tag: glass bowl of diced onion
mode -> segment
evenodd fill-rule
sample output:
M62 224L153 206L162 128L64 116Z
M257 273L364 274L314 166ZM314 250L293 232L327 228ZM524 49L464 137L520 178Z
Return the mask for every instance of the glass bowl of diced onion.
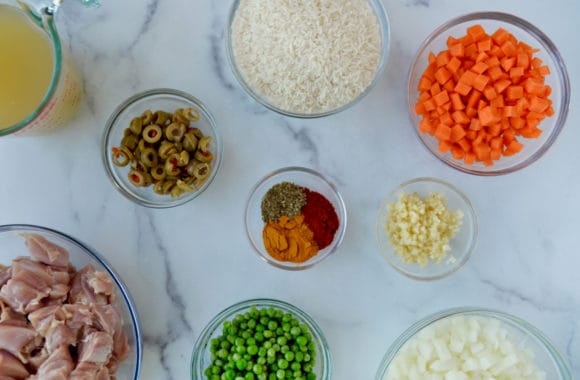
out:
M451 379L500 378L537 380L541 379L560 380L573 380L573 375L568 362L547 336L538 329L521 318L502 312L488 309L463 307L442 311L431 315L415 323L400 336L390 347L382 360L374 380L428 379L433 378Z
M513 15L499 12L479 12L458 17L447 22L435 29L420 46L410 69L408 79L408 108L413 127L421 141L433 155L449 166L467 173L485 176L507 174L526 167L544 155L555 141L564 125L569 111L570 95L570 84L566 66L555 44L538 28L527 21ZM549 97L552 101L553 115L542 119L538 127L542 132L539 137L533 138L516 137L523 146L519 153L507 156L502 154L500 160L493 160L492 166L483 162L466 163L461 157L461 151L457 150L455 159L452 151L440 147L438 139L431 135L420 131L421 117L417 115L415 107L420 95L419 82L429 62L430 52L436 56L447 48L448 37L459 38L466 35L467 28L480 24L489 36L502 27L518 40L538 50L533 56L542 60L542 65L548 66L550 73L545 78L545 84L552 88ZM504 145L502 152L508 148Z
M102 139L102 158L108 177L120 193L128 199L142 206L154 208L167 208L181 205L196 198L208 188L217 174L221 163L223 147L214 119L210 111L200 100L189 94L178 90L163 88L149 90L135 95L126 100L115 109L107 122ZM161 111L171 114L180 109L191 109L198 118L189 126L199 129L203 135L212 138L208 148L213 158L209 163L210 170L208 175L201 184L193 186L193 190L183 191L176 195L170 194L160 194L154 190L154 183L147 186L136 186L129 177L133 162L123 167L115 164L113 151L120 146L121 142L133 119L142 115L147 111L155 112Z

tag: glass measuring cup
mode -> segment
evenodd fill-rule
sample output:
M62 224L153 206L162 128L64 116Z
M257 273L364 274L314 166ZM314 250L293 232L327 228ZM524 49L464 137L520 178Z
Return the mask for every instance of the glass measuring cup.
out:
M49 84L46 89L38 88L39 93L44 92L40 101L30 104L36 104L32 110L28 112L29 107L23 106L20 112L13 111L14 103L5 100L11 98L12 92L5 96L0 104L0 115L5 114L4 122L0 117L0 136L40 135L45 134L66 124L75 113L81 100L82 88L81 81L72 64L63 49L54 20L54 16L63 0L0 0L0 17L3 11L7 21L19 18L14 24L28 32L29 27L31 35L37 32L46 36L52 52L52 63L47 58L46 63L48 68L52 67ZM6 26L4 40L15 45L24 43L22 39L22 34L12 33ZM87 6L97 5L97 0L79 0ZM26 25L21 22L23 18L28 19ZM18 84L18 78L12 82Z

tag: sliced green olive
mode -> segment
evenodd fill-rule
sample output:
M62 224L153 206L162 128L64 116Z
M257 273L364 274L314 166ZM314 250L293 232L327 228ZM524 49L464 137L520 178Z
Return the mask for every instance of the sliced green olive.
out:
M139 142L139 141L136 135L130 134L131 135L124 136L122 140L121 141L121 146L125 146L129 149L131 150L135 150Z
M194 188L185 182L181 180L179 180L176 182L176 186L185 192L190 192L194 191Z
M162 132L161 127L155 124L151 124L146 127L143 131L143 138L146 142L151 143L155 143L159 141L162 137Z
M156 150L153 148L145 148L141 153L140 158L142 163L146 166L152 168L157 166L158 164L158 156Z
M190 157L189 152L188 152L184 150L180 152L178 156L177 165L181 167L186 166L189 162L190 161Z
M177 153L177 150L175 146L170 142L166 141L162 141L161 144L158 149L158 153L160 158L164 160L165 160L170 156L173 154Z
M198 150L197 150L194 155L194 158L199 161L207 163L211 162L213 160L213 156L211 152L207 151L205 152Z
M116 148L113 152L112 159L114 164L119 167L123 167L128 165L132 158L132 156L130 157L126 152L121 149Z
M141 116L143 126L144 125L150 125L153 119L153 114L151 110L145 110Z
M192 153L194 153L197 148L198 142L198 138L191 132L187 132L184 136L182 141L183 143L183 149Z
M211 169L208 163L206 163L200 162L202 163L198 163L193 167L191 175L199 179L207 178L209 175L211 171Z
M207 152L211 143L211 139L212 140L210 136L205 136L199 140L198 145L198 149L202 151L203 152Z
M142 131L143 123L142 119L139 117L133 118L130 124L130 131L131 131L133 135L138 136L140 135Z
M131 170L128 175L128 177L131 183L136 186L141 187L141 186L145 186L146 180L145 174L143 172L136 170Z
M176 183L176 181L174 180L166 180L164 181L163 182L163 187L162 185L163 194L169 194L171 190L175 187Z
M175 176L179 175L180 171L178 164L179 157L177 154L173 154L166 160L164 168L167 175L168 176Z
M158 166L156 166L151 169L151 174L154 179L159 181L164 179L166 177L166 173L164 167L160 165Z
M186 127L182 123L178 123L174 122L167 126L167 127L165 131L165 135L168 140L176 142L181 141L186 131Z
M156 124L160 126L164 126L167 121L170 120L170 116L167 112L161 111L156 111L153 118L155 123Z

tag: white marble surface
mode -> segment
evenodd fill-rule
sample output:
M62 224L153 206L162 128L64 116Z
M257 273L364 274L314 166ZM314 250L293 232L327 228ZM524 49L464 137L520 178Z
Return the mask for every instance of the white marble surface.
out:
M257 297L272 297L291 302L311 314L324 330L333 354L335 380L372 379L381 358L393 340L413 322L433 312L450 307L467 305L491 307L523 317L542 329L568 357L577 376L580 372L580 232L580 166L578 97L580 54L578 50L580 3L576 0L539 1L383 0L391 18L392 46L389 62L376 88L358 106L337 115L318 120L289 119L272 113L251 100L236 83L226 61L223 31L230 0L142 0L104 1L100 9L84 9L72 0L67 0L58 16L58 26L85 80L85 99L77 119L67 128L45 138L1 139L0 224L29 223L51 227L69 233L96 248L111 262L127 284L137 304L145 335L142 379L187 379L193 343L206 323L220 310L240 300ZM460 173L439 162L423 148L409 124L406 108L405 79L412 56L427 33L451 17L478 10L499 10L514 13L534 23L553 39L569 68L573 92L568 124L553 147L540 161L519 172L495 178L480 178ZM213 111L225 144L223 165L210 189L194 201L175 209L155 210L138 207L121 196L108 181L101 163L100 143L104 122L117 104L138 91L162 86L184 90L202 99ZM315 268L301 272L285 272L262 263L252 251L243 231L243 208L251 186L268 171L288 165L312 166L335 180L347 203L350 223L341 250ZM479 214L480 238L475 254L462 270L445 280L423 284L400 276L379 256L374 234L376 212L383 196L402 181L427 174L449 180L467 192Z

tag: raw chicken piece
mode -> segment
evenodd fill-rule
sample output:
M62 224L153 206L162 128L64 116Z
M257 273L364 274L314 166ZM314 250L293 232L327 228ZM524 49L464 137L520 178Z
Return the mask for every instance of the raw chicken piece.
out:
M79 336L79 331L86 327L94 326L96 322L96 318L89 305L75 304L66 304L61 307L61 309L65 316L66 324L74 331L77 336Z
M66 315L62 309L62 306L58 305L52 306L47 306L37 310L33 312L28 315L28 319L32 326L41 336L46 337L48 334L56 325L64 323Z
M38 369L44 362L49 356L49 354L45 347L40 350L37 350L37 352L34 352L32 356L30 356L28 364L29 368L33 369L33 372L37 372Z
M42 343L42 339L33 329L19 326L0 325L0 349L4 349L22 361L23 363L27 363L29 355L33 350L39 347Z
M79 353L78 358L79 362L89 362L98 364L102 367L108 362L111 356L113 348L113 339L111 335L102 331L94 331L84 337L79 344Z
M25 242L33 259L37 261L51 266L64 268L66 269L69 265L69 254L65 249L55 244L50 242L40 235L34 234L28 234L22 234L26 240Z
M42 364L35 375L30 377L28 380L61 380L68 379L74 366L68 347L62 347L50 354L50 355Z
M25 316L16 312L10 308L10 306L6 304L0 299L0 325L24 326L25 327L27 326L27 322Z
M76 335L71 328L65 325L58 325L49 332L45 339L45 346L50 354L61 347L66 347L73 346L77 344L77 339Z
M32 260L28 258L18 258L13 261L11 279L4 285L0 291L0 297L15 310L21 313L25 313L33 311L43 306L42 301L47 297L64 301L69 288L68 283L70 279L70 275L66 272L59 270L55 270L49 266Z
M128 347L128 340L122 325L122 320L119 314L112 305L94 305L93 310L96 317L98 327L102 330L112 335L113 335L113 353L118 360L122 360L126 358L129 350Z
M80 362L71 374L69 380L110 380L114 378L109 374L108 369L97 364L89 362Z
M18 359L8 352L4 350L0 350L0 379L2 375L3 376L10 377L18 379L24 379L29 376L29 372L25 367Z
M105 305L112 302L114 297L113 296L114 287L108 275L102 272L96 272L94 268L90 265L87 265L77 272L73 278L69 296L69 303L96 304Z
M0 264L0 288L11 278L12 274L12 272L11 267L6 267Z

